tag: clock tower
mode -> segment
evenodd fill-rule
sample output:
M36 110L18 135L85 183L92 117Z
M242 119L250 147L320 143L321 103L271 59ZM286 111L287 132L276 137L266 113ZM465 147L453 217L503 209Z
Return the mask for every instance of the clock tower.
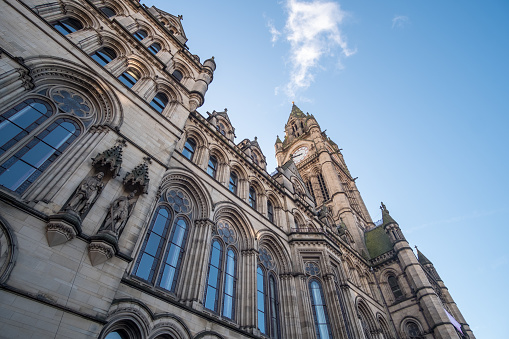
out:
M331 140L320 127L313 114L305 113L293 103L289 118L285 127L285 136L283 141L277 138L275 147L278 166L282 166L291 161L294 162L309 192L314 199L317 211L321 211L320 216L330 228L341 228L339 230L351 244L355 248L361 253L365 253L364 236L364 231L374 226L358 190L345 162L342 154L336 143Z

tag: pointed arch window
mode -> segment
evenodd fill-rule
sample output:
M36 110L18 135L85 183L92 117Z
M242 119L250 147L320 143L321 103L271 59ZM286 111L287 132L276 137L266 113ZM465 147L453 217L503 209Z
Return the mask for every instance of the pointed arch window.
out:
M269 221L273 223L274 221L274 209L271 201L269 199L267 202L267 214Z
M153 54L156 55L161 49L161 45L158 43L154 43L148 47L149 51Z
M183 78L183 73L178 70L174 70L172 74L177 80L180 83Z
M158 93L157 93L153 99L150 104L157 112L162 113L162 112L168 103L168 98L165 93L160 92Z
M107 7L102 7L100 8L101 12L105 14L108 18L110 18L116 15L116 14L115 10L110 7L109 7L105 6Z
M196 143L193 138L188 138L185 143L184 148L182 152L183 155L190 160L192 160L195 152L196 147Z
M207 172L212 178L216 178L217 170L217 158L213 155L209 157Z
M238 182L238 177L235 171L231 171L230 176L229 185L229 189L233 194L237 194Z
M66 35L70 34L79 30L83 29L83 26L81 22L73 18L67 17L69 18L64 18L55 22L52 23L53 27L58 30L61 34Z
M395 276L391 275L387 278L389 286L390 287L396 301L402 298L403 296L403 294L401 290L397 280Z
M41 175L44 170L50 166L53 161L78 137L81 132L81 128L74 120L66 118L59 118L52 123L30 140L24 147L19 150L0 165L0 185L18 193L22 193ZM43 115L34 122L29 125L28 128L39 121L45 119ZM14 124L11 120L2 122L2 126L5 122L12 128ZM25 130L18 133L13 139L15 139L28 131ZM41 113L38 109L37 112ZM14 127L20 127L19 125Z
M274 270L276 266L273 258L269 251L265 247L261 247L259 251L257 271L257 309L258 329L264 334L272 338L280 338L279 325L279 307L277 287L277 283Z
M176 286L180 271L181 265L189 229L189 221L183 214L189 214L191 211L189 198L181 191L171 190L166 198L172 205L171 209L165 204L161 204L157 207L144 240L140 253L138 257L133 271L135 276L159 287L174 293Z
M321 191L323 197L325 201L329 200L330 199L327 187L326 187L324 179L321 173L317 175L317 176Z
M423 338L421 331L419 327L415 322L411 321L408 321L406 325L406 331L410 339L419 339Z
M312 197L313 201L316 205L316 201L314 191L312 186L311 181L308 180L306 183L307 188Z
M141 41L147 37L148 35L146 31L142 29L139 30L132 35L139 41Z
M91 55L92 58L102 66L104 67L105 66L117 57L116 52L112 49L107 47L103 47L95 52L95 53Z
M140 78L141 77L139 73L135 70L131 68L130 68L125 71L125 72L121 74L118 78L123 84L130 88L132 88Z
M313 312L315 327L317 338L322 339L326 339L333 338L328 317L327 307L325 301L321 284L318 280L312 279L309 283L309 289L311 297L311 303Z
M207 279L207 285L204 304L206 308L223 316L234 321L235 315L235 302L237 278L237 260L236 253L232 246L228 246L225 253L222 243L217 239L213 239L212 244ZM223 239L227 239L230 235L227 236L223 235Z
M252 208L256 210L257 206L257 195L255 189L252 187L250 187L249 190L249 203Z

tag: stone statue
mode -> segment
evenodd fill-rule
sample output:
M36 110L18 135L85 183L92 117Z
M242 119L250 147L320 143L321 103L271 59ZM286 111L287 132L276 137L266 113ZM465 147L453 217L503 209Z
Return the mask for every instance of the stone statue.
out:
M127 196L122 196L116 199L110 206L108 214L105 221L103 225L99 231L106 231L114 234L118 238L121 234L134 208L135 202L136 202L134 198L136 191L136 189Z
M67 205L66 210L71 210L81 215L89 209L102 190L104 186L102 179L104 176L104 172L100 172L95 175L87 177L83 180L77 188Z

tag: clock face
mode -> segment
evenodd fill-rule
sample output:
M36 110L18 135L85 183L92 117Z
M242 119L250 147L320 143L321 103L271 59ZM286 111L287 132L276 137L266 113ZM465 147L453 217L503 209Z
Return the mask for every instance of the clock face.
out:
M299 148L293 153L293 160L296 164L303 160L307 155L308 153L308 148L305 146L303 146Z

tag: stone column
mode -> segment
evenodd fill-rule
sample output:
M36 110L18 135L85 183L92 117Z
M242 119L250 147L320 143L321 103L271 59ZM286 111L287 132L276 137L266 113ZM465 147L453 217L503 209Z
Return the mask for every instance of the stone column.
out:
M204 293L204 289L209 259L213 223L210 219L195 220L192 233L188 243L193 246L188 246L188 257L182 268L183 275L181 281L183 282L180 287L181 297L181 301L188 306L197 309L202 309L202 298Z
M293 338L297 339L302 338L302 334L299 313L297 293L294 277L290 274L283 274L279 276L280 280L280 294L281 298L280 303L280 318L281 334L283 338Z
M257 252L255 249L249 249L241 251L241 261L239 261L239 270L241 273L239 278L240 286L237 286L237 297L236 318L238 316L240 328L250 333L253 333L257 331L257 319L256 290L257 292L256 283L257 279L256 278Z

